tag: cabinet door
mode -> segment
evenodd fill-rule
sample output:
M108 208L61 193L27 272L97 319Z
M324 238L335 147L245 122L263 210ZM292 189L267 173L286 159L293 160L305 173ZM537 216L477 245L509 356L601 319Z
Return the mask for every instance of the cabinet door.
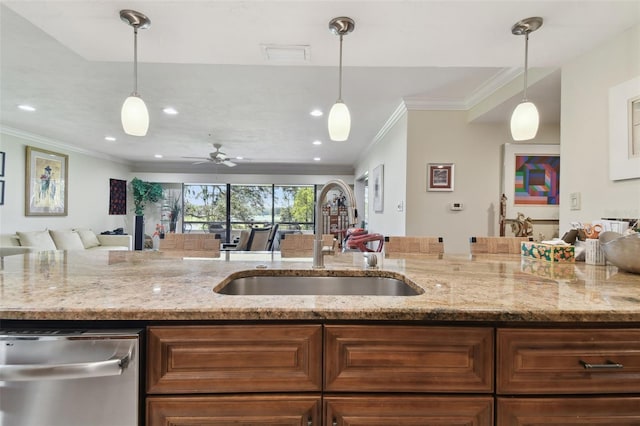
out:
M497 333L497 393L508 394L634 393L640 392L640 329L499 329Z
M389 326L355 326L327 325L325 329L325 391L368 392L427 392L488 393L493 390L493 352L494 334L492 328L456 327Z
M489 396L468 397L458 396L372 396L324 396L324 410L325 426L396 426L453 425L488 426L493 424L493 398Z
M213 396L149 397L146 402L147 412L147 426L219 426L232 424L238 426L264 425L301 426L320 425L321 396L273 395L244 395L242 396Z
M322 326L318 325L222 325L216 326L152 327L148 329L148 356L147 392L161 394L200 393L266 392L321 391Z
M640 397L602 398L597 397L579 398L504 398L500 397L497 404L497 426L546 425L589 425L628 426L640 424Z

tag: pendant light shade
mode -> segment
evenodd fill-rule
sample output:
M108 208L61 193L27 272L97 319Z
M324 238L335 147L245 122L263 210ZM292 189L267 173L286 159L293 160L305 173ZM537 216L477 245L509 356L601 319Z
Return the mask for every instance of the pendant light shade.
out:
M121 121L125 133L135 136L145 136L147 133L149 125L149 116L147 108L143 100L135 94L130 95L132 96L127 97L123 104L121 112Z
M520 21L513 25L512 29L512 35L525 35L524 83L523 100L515 109L512 114L510 123L512 138L516 141L532 140L536 136L539 125L539 114L536 106L527 99L528 73L528 46L529 34L535 31L542 26L543 19L539 17L531 17Z
M338 99L331 109L328 118L328 128L330 139L334 141L346 141L349 136L351 125L351 119L349 110L342 100L342 50L343 36L353 31L355 27L355 23L351 18L345 17L333 18L329 23L329 28L332 32L340 37L339 83L339 90Z
M341 101L337 101L333 106L330 111L328 119L328 129L331 141L347 141L350 132L351 122L350 113L348 107Z
M134 28L134 89L132 93L124 102L121 111L121 120L123 129L127 134L135 136L146 136L149 125L149 115L146 105L137 92L137 37L138 29L144 29L150 27L150 22L149 18L139 12L131 10L120 10L120 16L122 20Z
M536 106L532 102L524 101L519 104L512 113L510 126L512 137L515 141L520 141L529 140L535 138L539 125L539 114Z

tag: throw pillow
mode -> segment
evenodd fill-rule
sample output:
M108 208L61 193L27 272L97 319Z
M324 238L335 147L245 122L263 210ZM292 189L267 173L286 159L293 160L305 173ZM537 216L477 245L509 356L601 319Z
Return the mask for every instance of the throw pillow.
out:
M78 233L83 245L85 249L96 247L101 245L95 233L90 229L76 229L77 234Z
M84 246L77 232L70 230L49 230L51 236L58 250L84 250Z
M19 236L21 246L26 246L35 248L39 250L57 250L56 246L48 231L32 231L30 232L17 232L18 238Z

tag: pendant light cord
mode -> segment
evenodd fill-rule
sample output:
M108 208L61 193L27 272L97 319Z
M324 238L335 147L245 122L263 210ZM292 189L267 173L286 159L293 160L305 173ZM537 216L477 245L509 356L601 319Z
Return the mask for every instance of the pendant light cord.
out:
M529 33L528 30L525 34L525 51L524 72L524 82L523 101L527 101L527 97L528 75L528 49Z
M137 89L137 42L138 28L134 26L134 89L133 94L134 96L138 96Z
M340 34L340 43L339 56L340 54L339 61L339 93L337 102L342 102L342 95L341 97L342 91L342 58L343 40L343 36L344 35Z

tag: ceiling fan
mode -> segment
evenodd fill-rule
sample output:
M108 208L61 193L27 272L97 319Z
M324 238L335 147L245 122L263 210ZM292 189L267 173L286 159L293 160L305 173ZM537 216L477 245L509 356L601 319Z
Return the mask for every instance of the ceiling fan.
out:
M215 164L222 164L229 167L235 167L237 163L230 161L228 156L220 150L222 145L218 143L214 143L213 146L216 151L209 153L209 157L182 157L184 158L201 160L193 163L194 164L200 164L208 162L212 162Z

